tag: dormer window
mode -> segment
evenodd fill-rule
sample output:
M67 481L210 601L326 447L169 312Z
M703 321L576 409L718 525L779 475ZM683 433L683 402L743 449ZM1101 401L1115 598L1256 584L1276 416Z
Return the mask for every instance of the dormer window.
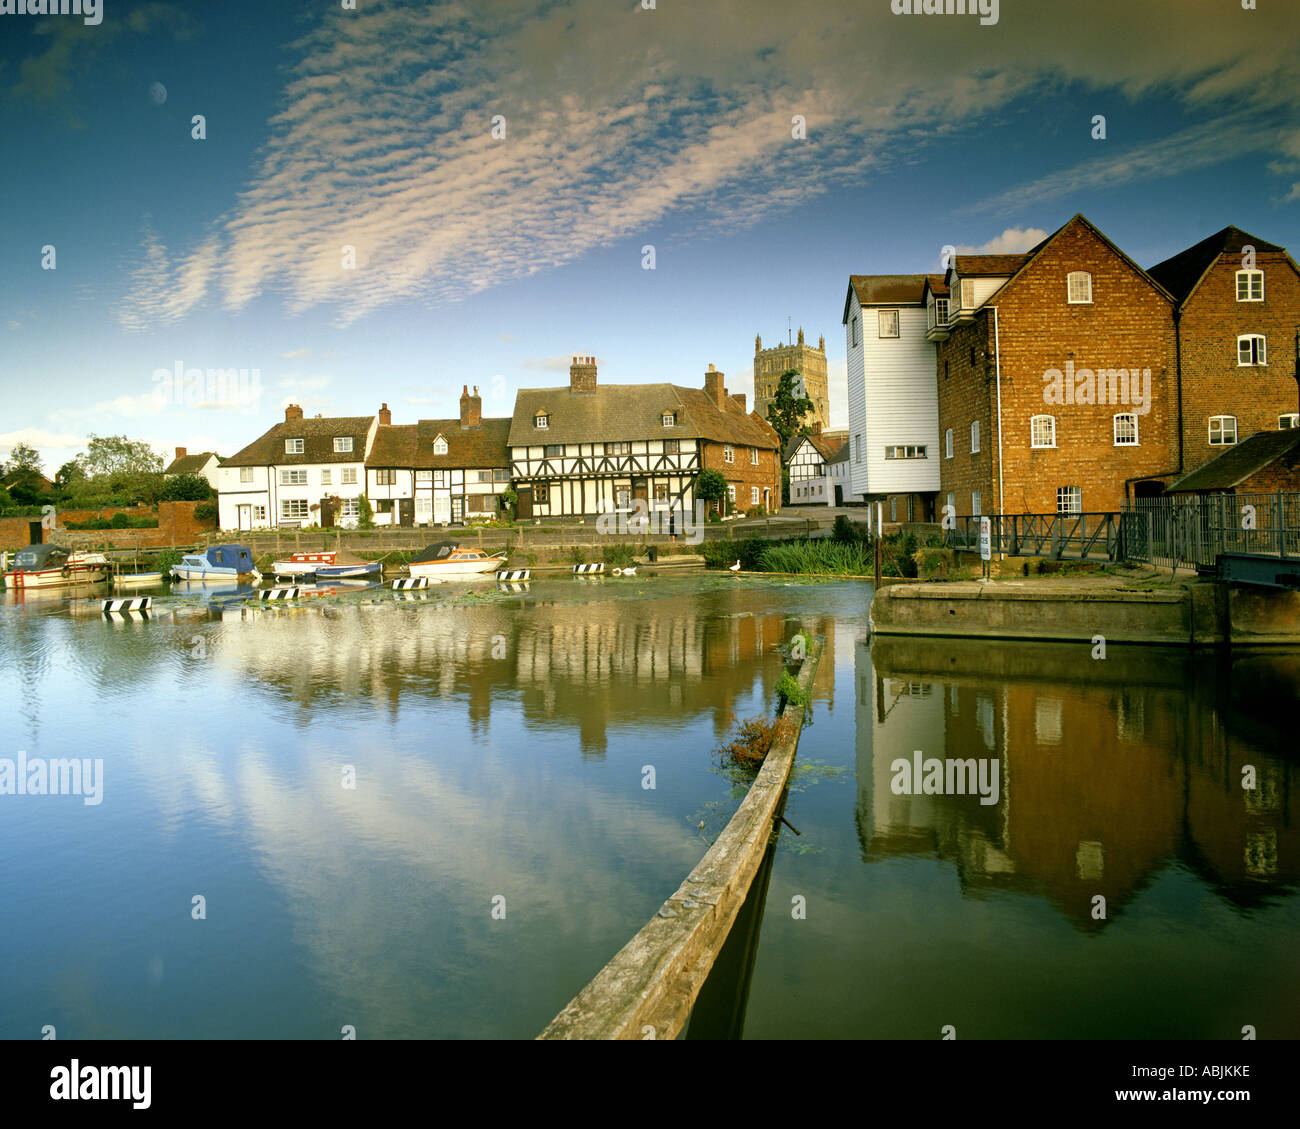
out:
M1236 298L1237 302L1254 301L1264 301L1264 272L1259 270L1241 270L1236 273Z
M1067 298L1068 304L1092 304L1092 275L1088 272L1076 271L1068 273L1067 280Z
M676 427L676 412L664 412L661 418L662 426L666 428Z
M947 324L949 317L949 300L946 298L937 298L934 303L935 313L935 325L939 326L943 326Z
M334 453L351 453L353 450L353 437L348 436L342 437L334 437Z
M433 446L433 453L437 456L445 456L448 451L448 446L444 437L440 435L436 437Z
M286 439L284 443L284 450L285 454L300 454L304 453L304 438L294 438L292 439Z
M539 412L535 417L535 427L539 429L549 429L549 413Z
M961 280L960 284L961 306L962 309L973 309L975 305L975 285L974 280Z

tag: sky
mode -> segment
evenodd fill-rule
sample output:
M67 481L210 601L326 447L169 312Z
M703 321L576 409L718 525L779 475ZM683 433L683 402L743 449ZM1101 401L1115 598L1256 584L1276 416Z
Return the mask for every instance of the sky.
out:
M101 0L97 17L9 13L18 0L0 1L0 459L19 441L37 447L50 475L97 434L144 439L169 458L175 445L233 455L300 403L307 415L371 415L386 401L397 424L455 415L463 385L480 385L485 416L511 415L516 389L565 385L572 355L595 355L601 382L700 385L710 363L751 399L754 335L773 345L791 330L826 338L834 426L846 424L844 301L849 274L939 271L941 249L1024 251L1080 211L1142 266L1150 266L1231 223L1296 253L1300 178L1299 5L1290 0L999 0L996 23L966 14L894 14L902 0L790 3L786 0L354 0L304 2ZM161 377L179 370L245 370L244 377L186 390Z

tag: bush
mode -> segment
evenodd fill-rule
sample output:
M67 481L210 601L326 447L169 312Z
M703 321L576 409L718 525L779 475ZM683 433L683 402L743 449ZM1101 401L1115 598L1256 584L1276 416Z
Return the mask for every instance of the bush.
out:
M218 507L216 502L209 501L205 501L196 506L194 510L194 518L201 521L216 520L218 516Z
M778 683L776 689L778 697L778 709L784 708L787 703L797 707L807 707L811 701L810 693L800 686L796 678L787 672L783 674Z
M178 501L182 500L205 501L213 495L212 486L204 476L197 474L180 474L165 480L158 496L161 501Z
M128 527L130 519L126 513L118 512L109 519L109 528L118 529L123 529Z
M624 567L636 565L636 551L634 545L619 543L604 546L602 550L602 558L607 567Z
M863 576L870 574L874 568L874 557L862 543L844 544L829 540L804 540L766 546L761 557L761 566L764 571L804 574Z
M867 529L856 524L846 514L840 514L835 517L831 533L831 540L843 544L862 542L868 538Z
M762 717L756 717L737 722L730 737L719 745L715 751L725 765L733 765L750 768L755 768L761 765L770 749L775 733L775 721Z

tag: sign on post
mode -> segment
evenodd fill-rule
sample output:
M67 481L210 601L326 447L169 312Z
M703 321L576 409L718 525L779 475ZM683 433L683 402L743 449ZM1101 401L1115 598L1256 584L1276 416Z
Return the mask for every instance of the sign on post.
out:
M986 516L980 518L979 543L981 560L986 561L991 561L991 519Z

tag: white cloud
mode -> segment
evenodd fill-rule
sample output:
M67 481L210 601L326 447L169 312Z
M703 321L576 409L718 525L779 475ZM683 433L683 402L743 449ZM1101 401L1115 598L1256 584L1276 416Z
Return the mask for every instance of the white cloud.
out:
M1025 252L1047 238L1049 233L1042 229L1032 227L1023 229L1009 228L980 246L960 245L956 247L957 254L1016 254Z
M311 349L307 347L293 350L279 354L282 359L299 359L308 357L311 353Z

